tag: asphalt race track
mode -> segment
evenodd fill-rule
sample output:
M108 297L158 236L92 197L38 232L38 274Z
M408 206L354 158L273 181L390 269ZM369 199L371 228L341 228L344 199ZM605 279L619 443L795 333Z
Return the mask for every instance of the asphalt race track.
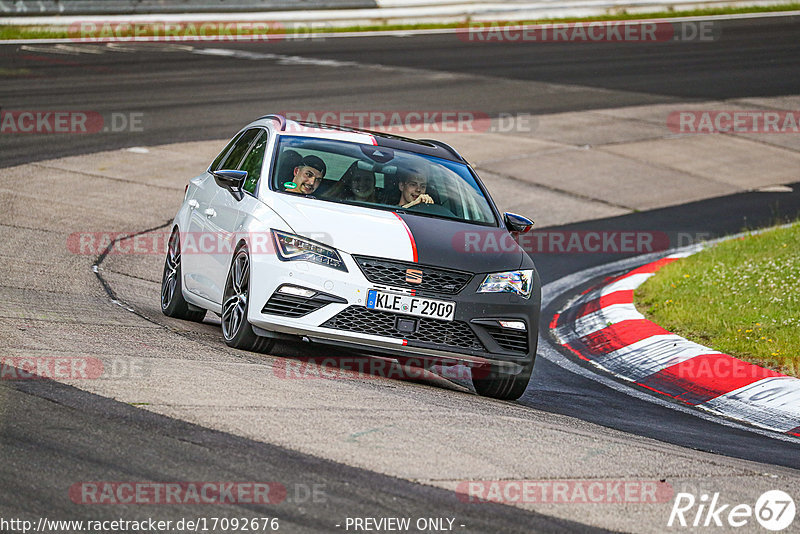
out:
M25 75L4 80L0 93L0 102L5 109L85 109L100 112L143 112L142 131L98 136L48 138L46 151L35 137L4 138L0 162L2 166L132 145L150 145L190 140L227 138L256 114L287 110L385 109L387 101L395 109L452 109L478 110L493 115L500 113L545 113L707 99L790 94L797 93L797 19L793 17L760 21L731 21L723 23L720 41L696 43L470 43L451 34L420 37L361 38L285 41L251 44L230 42L190 43L117 44L110 46L75 43L53 54L53 45L0 46L0 65L6 70L24 69ZM339 62L342 68L309 68L298 71L290 56ZM191 52L192 47L256 52L233 62L230 54ZM497 80L536 82L531 86L497 85ZM376 68L359 68L351 62Z
M119 148L227 138L258 114L287 110L386 109L472 109L494 116L505 113L541 114L638 105L800 94L800 19L793 17L721 22L722 40L700 43L494 43L478 46L449 35L315 39L266 43L68 44L0 45L0 105L4 109L88 110L103 116L141 114L141 129L91 135L0 135L0 173L6 186L7 169L16 165ZM286 447L156 414L53 381L0 381L0 517L117 518L278 515L285 531L345 531L333 525L348 516L458 517L462 532L542 532L593 531L595 522L570 513L560 515L495 504L475 505L458 501L453 492L407 475L373 471L354 463L332 461ZM797 480L800 458L797 442L720 424L627 395L538 358L530 389L517 405L484 400L448 383L394 384L399 396L430 395L432 404L451 413L496 412L506 416L558 426L575 419L575 434L588 435L585 422L609 429L623 457L625 436L658 452L713 464L713 469L777 473ZM311 503L290 494L286 504L271 506L243 505L148 509L134 505L81 509L63 498L68 488L78 480L255 480L265 476L292 487L324 486L327 500ZM749 192L676 206L558 227L562 229L655 229L669 233L688 232L716 237L800 216L800 181L788 193ZM558 255L536 258L543 284L622 257L602 254ZM215 324L187 325L172 335L176 352L191 341L231 359ZM620 459L606 458L600 478L623 478L626 474ZM320 348L283 346L278 352L288 356L321 355ZM166 324L150 313L155 305L130 320ZM115 345L114 329L101 328L102 344ZM119 291L119 279L102 279L112 293ZM541 314L544 322L562 301L558 299ZM4 237L15 232L15 225L2 224ZM535 457L532 462L557 463L560 459ZM674 464L661 478L680 475ZM612 446L598 442L599 457ZM139 229L167 223L162 217Z

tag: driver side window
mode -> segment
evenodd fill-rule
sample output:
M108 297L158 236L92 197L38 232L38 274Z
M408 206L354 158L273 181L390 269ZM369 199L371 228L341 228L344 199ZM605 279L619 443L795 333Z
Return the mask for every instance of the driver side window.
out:
M253 128L247 131L236 140L231 150L213 170L234 170L238 169L243 157L246 153L255 138L260 134L261 130Z
M267 132L262 132L255 142L252 148L243 161L239 169L247 172L248 175L243 186L244 190L252 194L255 194L256 187L261 175L262 168L267 144L268 136Z

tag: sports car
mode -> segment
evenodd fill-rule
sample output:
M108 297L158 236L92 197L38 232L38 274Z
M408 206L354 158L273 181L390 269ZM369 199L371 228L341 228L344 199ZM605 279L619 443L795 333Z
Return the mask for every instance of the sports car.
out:
M243 350L269 352L277 339L333 345L360 353L447 366L460 364L469 368L476 393L500 399L517 399L525 392L533 367L537 347L541 284L533 260L517 245L518 234L529 231L533 223L520 215L499 212L475 171L456 150L444 143L330 125L287 120L281 115L265 115L241 129L200 176L191 179L171 230L162 278L161 309L166 316L201 322L208 310L220 316L224 343Z

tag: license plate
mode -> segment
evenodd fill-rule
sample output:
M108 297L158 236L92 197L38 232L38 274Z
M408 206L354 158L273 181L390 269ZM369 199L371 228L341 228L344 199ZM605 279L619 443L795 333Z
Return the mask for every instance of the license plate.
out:
M425 317L449 321L453 321L455 309L455 303L451 301L445 301L391 293L375 290L369 290L366 307L370 309L393 312L420 317Z

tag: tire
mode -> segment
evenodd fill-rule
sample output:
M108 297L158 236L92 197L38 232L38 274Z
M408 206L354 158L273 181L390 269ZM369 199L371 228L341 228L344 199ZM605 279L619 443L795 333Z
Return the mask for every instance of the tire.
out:
M224 290L221 320L224 341L230 347L243 350L266 353L271 350L274 345L274 339L264 337L256 335L247 319L249 304L249 283L250 279L249 256L246 244L237 248L232 261Z
M163 314L170 317L197 322L202 322L206 314L206 310L193 310L185 300L182 293L182 280L180 235L176 228L170 238L162 276L161 299L161 309Z
M482 396L503 400L515 400L521 397L525 391L529 382L533 368L534 356L529 362L523 364L523 369L517 374L511 374L494 365L473 369L473 374L472 381L477 393ZM481 376L476 379L475 374Z

